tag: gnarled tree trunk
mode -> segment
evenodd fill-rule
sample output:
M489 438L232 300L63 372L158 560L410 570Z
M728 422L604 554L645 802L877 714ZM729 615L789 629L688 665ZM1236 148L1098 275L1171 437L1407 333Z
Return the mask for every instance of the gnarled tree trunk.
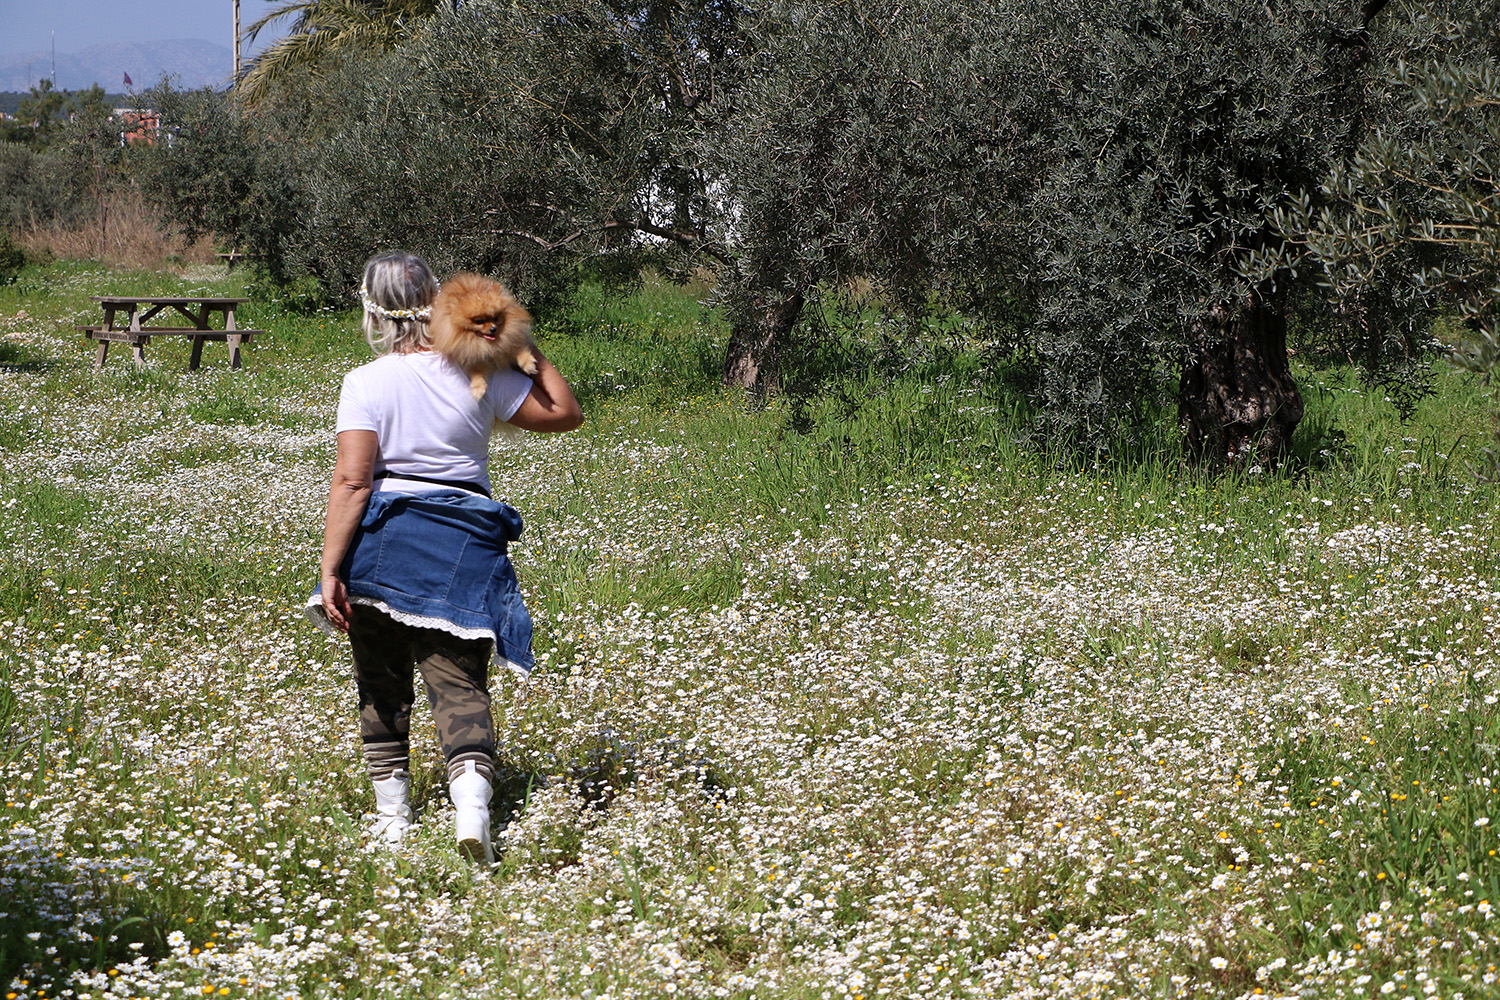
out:
M723 381L726 386L741 387L763 393L774 393L780 389L779 348L799 317L804 301L802 294L777 291L754 290L744 293L735 304L731 336L726 352Z
M1179 422L1191 456L1214 465L1274 465L1286 456L1293 432L1305 413L1301 395L1290 373L1286 345L1285 310L1255 294L1240 301L1218 305L1201 324L1197 341L1203 348L1182 373L1179 392Z

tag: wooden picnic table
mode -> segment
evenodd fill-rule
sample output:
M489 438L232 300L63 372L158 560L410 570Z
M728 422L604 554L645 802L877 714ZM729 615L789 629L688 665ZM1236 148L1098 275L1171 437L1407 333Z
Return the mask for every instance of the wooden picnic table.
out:
M202 346L205 341L228 342L230 368L241 368L241 344L251 342L256 335L264 336L266 331L238 329L235 317L236 307L250 299L240 298L145 296L115 295L90 297L104 309L103 325L79 326L87 338L99 342L96 367L103 367L110 343L131 344L136 364L144 365L144 351L153 336L184 336L192 339L189 370L198 370L201 360ZM183 317L193 325L187 326L154 325L149 322L165 312L169 321ZM222 326L214 327L209 320L216 314L223 314Z

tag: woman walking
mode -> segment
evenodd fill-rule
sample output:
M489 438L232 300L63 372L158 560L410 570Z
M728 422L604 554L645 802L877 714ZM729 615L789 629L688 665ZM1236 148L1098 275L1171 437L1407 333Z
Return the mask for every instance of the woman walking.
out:
M398 843L411 825L409 742L414 666L423 679L444 755L460 850L475 861L492 862L489 807L494 773L494 736L487 682L491 661L524 671L531 669L531 622L520 596L506 549L523 528L517 511L490 498L488 457L490 432L500 420L532 432L564 432L580 426L583 416L567 382L544 357L534 379L512 369L493 374L481 399L471 397L469 376L431 349L427 322L439 285L421 257L387 252L368 261L361 289L364 331L378 358L346 374L338 407L336 462L328 501L319 585L307 607L314 623L349 635L358 690L362 744L377 802L371 834L387 843Z

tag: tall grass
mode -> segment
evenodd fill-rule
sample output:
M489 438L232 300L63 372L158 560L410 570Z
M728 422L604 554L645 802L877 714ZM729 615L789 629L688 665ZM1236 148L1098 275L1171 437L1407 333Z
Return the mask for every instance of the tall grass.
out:
M159 212L145 202L139 192L126 189L111 193L99 207L96 217L73 227L39 226L20 232L18 242L30 256L43 260L96 260L114 267L136 272L165 267L179 270L186 267L217 264L216 248L210 236L190 241L165 229Z

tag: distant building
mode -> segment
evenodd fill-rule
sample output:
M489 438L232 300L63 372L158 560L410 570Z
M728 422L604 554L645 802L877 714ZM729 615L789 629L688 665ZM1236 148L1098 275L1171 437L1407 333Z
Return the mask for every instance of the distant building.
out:
M120 125L120 145L124 146L140 144L153 145L160 131L160 114L153 109L139 108L115 108L111 119Z

